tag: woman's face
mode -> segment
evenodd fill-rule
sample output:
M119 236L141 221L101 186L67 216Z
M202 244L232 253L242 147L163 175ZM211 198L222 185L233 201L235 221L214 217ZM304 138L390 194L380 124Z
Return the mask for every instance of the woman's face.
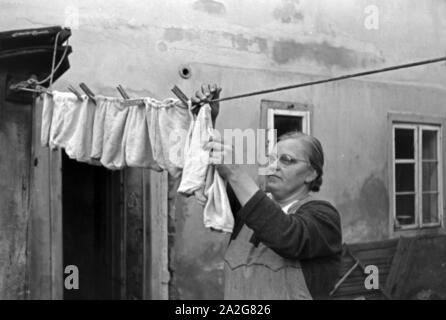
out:
M275 199L281 200L300 192L308 192L308 184L316 178L316 173L309 163L308 152L300 139L288 139L287 140L279 141L270 157L270 163L268 169L268 174L266 178L266 192L270 192Z

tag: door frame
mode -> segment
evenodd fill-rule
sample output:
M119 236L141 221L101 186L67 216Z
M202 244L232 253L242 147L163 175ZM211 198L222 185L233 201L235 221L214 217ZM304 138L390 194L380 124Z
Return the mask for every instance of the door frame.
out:
M28 231L28 282L30 299L52 299L56 300L63 299L63 275L62 208L62 163L61 150L51 150L47 147L43 147L40 142L41 132L41 118L43 106L43 100L38 98L34 100L33 107L31 158L31 169L32 173L31 194L30 227Z

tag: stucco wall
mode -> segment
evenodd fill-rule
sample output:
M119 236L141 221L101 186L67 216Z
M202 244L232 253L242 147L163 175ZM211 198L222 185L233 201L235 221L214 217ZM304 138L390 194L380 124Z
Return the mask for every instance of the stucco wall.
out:
M84 80L96 93L116 95L115 85L122 84L132 96L152 96L158 98L172 96L170 89L175 83L190 95L204 82L218 82L223 88L223 95L229 95L377 67L397 64L444 55L446 46L446 2L439 0L353 0L274 0L208 0L58 1L54 0L32 1L18 1L0 0L0 30L68 24L73 26L71 68L57 83L56 88L64 90L67 84L76 84ZM385 239L388 235L388 180L387 145L390 138L387 129L387 111L392 110L432 114L444 117L446 66L437 64L373 76L367 78L311 87L225 103L217 122L217 128L258 128L261 98L313 104L314 112L312 116L313 132L324 144L327 161L325 179L321 195L334 202L342 215L345 242ZM221 259L226 241L225 236L204 230L199 210L193 199L178 199L176 206L171 264L173 279L172 296L178 298L219 298L222 294L221 284L223 280ZM379 29L368 30L364 24L367 15L364 10L374 4L379 11ZM183 64L191 65L192 77L186 81L178 76L178 67Z

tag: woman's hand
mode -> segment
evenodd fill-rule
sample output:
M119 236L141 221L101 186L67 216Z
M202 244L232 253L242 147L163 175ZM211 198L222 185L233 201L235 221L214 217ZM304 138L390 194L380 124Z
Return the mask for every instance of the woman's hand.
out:
M240 174L243 170L240 165L233 164L234 154L234 149L232 144L225 144L217 137L213 137L213 140L207 143L204 149L210 150L210 164L214 165L222 178L226 180L230 180L231 178Z
M210 164L215 165L216 168L219 174L222 178L230 183L234 192L242 206L246 204L251 197L260 189L255 182L246 171L242 164L234 164L234 149L232 144L224 144L218 137L214 137L212 141L208 142L205 148L211 150L210 159ZM243 150L238 151L243 153Z
M212 121L214 125L219 112L219 102L213 102L209 103L209 100L219 99L222 88L215 84L204 84L201 86L201 90L196 91L195 95L191 99L193 103L199 106L196 110L197 113L202 104L208 103L210 104Z

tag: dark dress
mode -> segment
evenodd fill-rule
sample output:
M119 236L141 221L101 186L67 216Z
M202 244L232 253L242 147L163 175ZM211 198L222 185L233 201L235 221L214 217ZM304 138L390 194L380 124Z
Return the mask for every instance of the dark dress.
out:
M245 206L241 207L230 187L228 187L228 194L235 219L235 226L225 256L225 299L328 299L338 276L342 249L342 241L340 216L336 209L327 201L319 200L310 195L291 206L287 213L283 212L281 207L260 190L247 202Z

